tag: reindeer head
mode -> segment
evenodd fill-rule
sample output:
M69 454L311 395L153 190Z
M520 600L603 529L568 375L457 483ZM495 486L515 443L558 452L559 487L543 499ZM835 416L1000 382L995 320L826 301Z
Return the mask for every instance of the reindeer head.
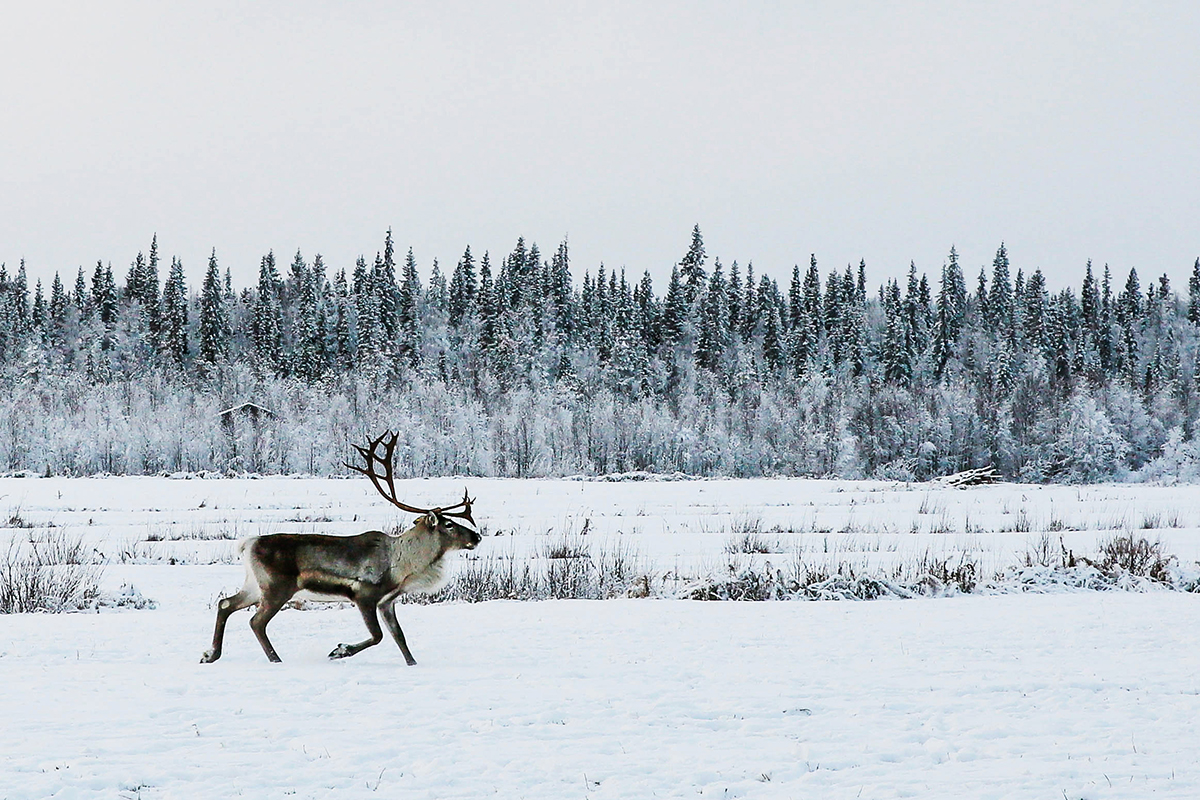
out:
M445 550L473 550L481 541L481 535L473 528L458 521L463 518L470 520L469 511L464 515L447 514L441 511L435 510L424 517L425 523L437 533Z

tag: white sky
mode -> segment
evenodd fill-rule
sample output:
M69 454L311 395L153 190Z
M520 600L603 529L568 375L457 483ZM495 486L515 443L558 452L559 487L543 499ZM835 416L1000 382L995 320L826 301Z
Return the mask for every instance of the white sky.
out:
M824 273L865 257L871 285L906 271L910 259L934 278L953 242L971 278L1005 239L1015 268L1044 268L1052 286L1079 285L1085 260L1184 281L1200 248L1200 3L937 2L549 2L520 4L439 2L23 2L0 6L0 258L12 269L25 257L32 279L110 259L119 277L157 231L163 256L179 255L196 284L212 246L241 286L254 279L261 254L322 253L334 269L375 253L390 226L401 249L412 245L425 275L434 256L447 272L468 243L474 252L507 253L521 234L548 253L569 234L576 274L599 263L653 273L658 290L699 222L711 255L747 261L783 280L814 251Z

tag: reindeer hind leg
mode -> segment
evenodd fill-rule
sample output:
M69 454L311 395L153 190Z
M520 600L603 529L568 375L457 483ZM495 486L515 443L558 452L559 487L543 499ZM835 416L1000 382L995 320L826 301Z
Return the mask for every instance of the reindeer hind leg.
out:
M217 605L216 621L211 649L205 652L202 657L201 663L213 663L222 656L223 641L227 620L232 613L258 603L258 596L257 587L247 585L235 594L220 600Z
M267 625L283 606L296 592L297 588L293 587L288 590L272 589L263 591L263 595L258 603L258 607L250 622L250 626L270 662L278 663L282 661L275 650L268 637L266 631Z

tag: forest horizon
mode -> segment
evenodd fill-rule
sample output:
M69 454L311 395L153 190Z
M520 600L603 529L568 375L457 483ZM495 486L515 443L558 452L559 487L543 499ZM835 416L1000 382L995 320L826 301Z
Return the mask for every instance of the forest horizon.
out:
M565 238L549 257L523 238L503 257L465 251L454 266L420 268L411 250L400 257L389 229L374 259L335 269L297 252L286 266L264 253L256 286L236 287L213 251L200 287L188 286L179 259L164 263L155 237L119 280L109 263L29 289L23 263L13 275L0 266L0 470L41 474L157 474L165 472L339 473L348 442L385 427L400 431L397 469L408 475L467 474L525 477L638 472L734 476L801 475L920 480L991 464L1007 478L1038 482L1184 478L1196 473L1197 359L1200 354L1200 258L1183 294L1163 276L1115 275L1088 262L1079 289L1048 290L1042 271L1012 266L1004 243L977 276L966 276L953 246L934 279L910 266L907 279L869 286L866 263L826 269L813 257L784 281L708 255L699 225L660 295L648 271L635 277L601 266L575 279ZM247 401L270 410L263 416L219 412Z

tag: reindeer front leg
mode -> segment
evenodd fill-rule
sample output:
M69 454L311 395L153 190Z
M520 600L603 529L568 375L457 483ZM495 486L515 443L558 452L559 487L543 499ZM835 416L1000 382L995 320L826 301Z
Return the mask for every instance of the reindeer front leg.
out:
M404 635L396 618L394 605L399 594L399 591L381 600L379 607L388 630L399 647L406 661L407 665L412 666L417 663L408 646Z
M378 644L382 641L383 635L377 616L375 601L364 598L359 598L354 601L361 614L371 637L363 642L352 644L339 644L329 655L329 659L339 659L355 655L363 650Z

